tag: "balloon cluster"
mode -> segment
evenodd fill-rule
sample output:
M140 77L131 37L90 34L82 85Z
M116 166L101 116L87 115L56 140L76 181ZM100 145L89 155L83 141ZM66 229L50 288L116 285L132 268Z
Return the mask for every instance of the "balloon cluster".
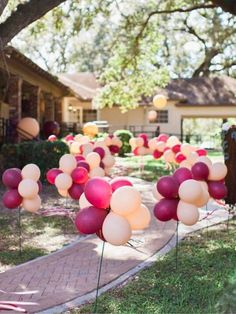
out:
M106 145L110 151L112 155L118 154L123 144L121 140L117 136L113 135L109 135L107 136L103 139L103 140Z
M212 163L208 157L203 156L198 158L191 168L182 167L176 170L172 176L164 176L159 179L153 191L154 196L158 201L154 208L154 214L157 219L161 221L167 221L171 219L179 220L186 225L193 225L199 220L199 208L207 204L210 198L210 197L217 200L225 198L227 194L227 190L224 183L224 179L227 173L227 168L224 163L220 162Z
M41 197L37 194L41 191L42 185L39 180L40 176L40 170L37 165L33 164L28 164L21 170L17 168L12 168L5 170L2 176L2 183L9 189L4 194L2 199L3 203L6 208L13 209L21 206L24 209L31 212L36 212L40 208L41 204Z
M79 232L86 234L92 234L96 233L103 241L106 241L114 245L122 245L128 242L132 234L132 230L140 230L148 227L151 218L150 213L147 207L141 203L141 194L132 185L130 181L124 178L115 178L109 182L102 178L92 178L86 183L82 202L80 202L81 210L76 214L75 224Z
M131 147L132 151L134 155L139 156L147 155L151 153L151 150L149 149L148 140L148 136L144 133L140 134L139 133L138 137L134 137L129 140L129 143Z

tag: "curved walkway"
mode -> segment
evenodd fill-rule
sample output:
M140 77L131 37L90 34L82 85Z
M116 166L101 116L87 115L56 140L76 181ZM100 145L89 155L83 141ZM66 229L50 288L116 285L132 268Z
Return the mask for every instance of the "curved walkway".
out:
M52 254L21 265L0 274L0 290L11 291L38 291L34 294L18 296L14 295L0 295L0 300L12 300L36 302L37 305L26 306L29 313L60 313L64 310L83 303L95 296L100 257L102 248L102 241L94 236L88 236ZM160 254L164 254L175 246L176 241L175 238L176 222L172 221L165 223L159 222L153 218L150 228L142 232L137 232L132 238L131 242L132 246L126 245L127 246L116 247L106 243L105 246L101 278L100 283L101 291L105 291L127 279L131 275L138 271L156 259L156 253ZM185 227L180 224L179 233L179 239L188 233L202 228L208 225L214 224L227 219L228 215L225 210L219 209L212 214L207 220L203 220L193 227ZM152 210L155 201L152 196L151 189L151 184L137 179L133 179L135 185L142 193L143 202ZM213 204L213 209L217 204Z

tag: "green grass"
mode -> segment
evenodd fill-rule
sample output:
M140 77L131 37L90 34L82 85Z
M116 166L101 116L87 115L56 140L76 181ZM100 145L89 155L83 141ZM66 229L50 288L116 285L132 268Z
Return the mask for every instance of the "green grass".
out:
M236 301L231 297L231 304L225 295L230 294L231 290L225 289L226 283L235 280L236 260L236 222L231 220L228 233L225 224L220 225L217 229L212 229L188 236L180 245L179 252L178 269L175 268L175 250L173 250L149 268L142 271L130 282L123 287L115 289L102 295L98 300L98 304L97 313L120 313L124 314L149 313L161 314L177 313L200 314L205 313L210 314L221 313L233 313L232 308ZM71 310L72 314L81 313L92 313L94 308L94 303L77 309ZM225 310L225 297L227 301L227 312ZM234 293L236 293L236 287L234 283ZM221 304L216 307L217 303Z

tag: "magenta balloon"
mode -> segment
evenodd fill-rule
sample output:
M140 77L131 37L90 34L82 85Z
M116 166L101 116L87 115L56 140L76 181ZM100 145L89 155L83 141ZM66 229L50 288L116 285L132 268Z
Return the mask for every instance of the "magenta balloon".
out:
M144 145L143 146L147 148L149 147L148 144L148 138L147 134L143 133L139 134L138 137L142 138L144 141Z
M104 221L108 213L108 211L104 209L97 208L93 206L91 206L85 208L77 213L75 221L75 224L78 231L84 234L92 234L98 232L102 227Z
M69 190L68 191L68 192L72 199L79 200L80 198L80 197L84 191L83 185L78 184L74 183L73 183Z
M77 167L81 167L85 168L88 172L90 171L90 167L88 163L84 161L80 161L77 163Z
M20 194L19 194L17 189L12 189L5 192L2 198L3 203L6 208L13 209L19 207L21 204L23 199Z
M192 179L192 174L190 170L187 168L183 167L178 169L174 172L173 176L178 182L180 184L185 181L191 179Z
M176 154L179 153L181 149L181 144L177 144L175 145L170 149Z
M87 199L92 205L98 208L108 208L110 204L110 200L112 195L112 190L111 186L108 182L101 178L97 177L96 177L87 181L84 192Z
M209 181L208 184L208 188L210 196L214 198L215 199L222 199L226 197L227 195L227 188L224 183L217 181Z
M172 219L175 219L177 210L177 205L178 207L179 200L175 199L162 199L155 205L154 210L154 214L157 219L161 221L168 221Z
M164 176L160 178L157 183L157 190L160 194L166 198L174 198L178 197L178 193L179 185L177 180L172 176Z
M46 137L47 138L49 137L47 136L54 135L58 135L60 131L60 127L58 123L55 121L49 121L45 122L45 123L43 127L44 133Z
M133 185L128 179L120 177L116 178L115 178L110 181L110 184L112 188L112 192L113 192L119 188L123 186L133 186Z
M201 162L198 162L193 165L191 171L192 169L193 179L198 180L207 180L207 179L209 175L209 169L207 165L205 163Z
M101 161L99 165L99 167L102 167L100 168L105 169L105 166L103 162Z
M2 176L2 181L4 185L10 188L17 188L22 179L21 172L21 170L17 168L11 168L6 170L5 170Z
M97 153L98 153L102 160L104 158L105 154L105 150L101 147L97 147L92 150Z
M163 154L163 152L160 152L160 151L156 149L155 151L154 149L153 156L155 159L159 159Z
M82 167L78 167L74 169L71 174L72 179L74 183L81 184L86 183L89 177L89 175L87 169L86 169Z
M85 160L85 157L81 155L76 155L78 156L75 156L76 161L79 162Z
M117 145L111 145L110 144L109 149L111 153L111 154L115 154L119 153L120 149Z
M62 170L61 170L57 168L53 168L49 170L46 175L47 181L51 184L55 184L55 180L58 175L62 173Z
M169 137L169 136L165 134L161 134L157 137L157 141L160 141L167 142L167 141Z
M74 136L72 134L68 134L65 138L66 141L73 141L74 140Z

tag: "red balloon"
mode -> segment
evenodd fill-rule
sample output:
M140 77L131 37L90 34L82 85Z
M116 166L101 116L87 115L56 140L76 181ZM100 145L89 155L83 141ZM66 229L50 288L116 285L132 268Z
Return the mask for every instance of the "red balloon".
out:
M173 176L162 176L158 181L156 186L159 193L166 198L172 199L173 198L177 198L178 196L179 183L178 182Z
M21 172L21 170L17 168L11 168L6 170L5 170L2 176L2 181L4 185L10 188L17 188L22 179Z
M143 146L147 148L149 148L148 143L148 138L147 134L143 133L139 134L138 137L142 138L144 141L144 145Z
M108 213L108 211L104 209L97 208L93 206L91 206L85 208L77 213L75 220L75 224L78 231L84 234L92 234L98 232L102 227L104 221Z
M46 175L47 181L51 184L55 184L55 180L58 174L59 176L59 174L63 172L59 169L57 168L53 168L49 170Z
M13 209L19 207L21 204L23 199L20 194L19 194L17 189L12 189L5 192L2 199L3 203L6 208Z
M161 221L168 221L172 219L175 219L177 215L177 208L179 201L180 200L174 199L162 199L155 205L154 210L154 214L157 219Z
M138 152L139 147L137 147L133 150L133 154L136 156L140 155L139 154L139 150Z
M128 179L120 177L116 178L115 178L110 181L111 189L112 187L112 192L113 192L119 188L123 186L133 186L133 185Z
M215 199L222 199L226 197L227 195L227 187L222 183L218 181L209 181L208 184L208 188L210 196L214 198Z
M165 134L161 134L157 137L157 141L167 142L167 141L169 137L169 136Z
M111 145L110 144L109 149L111 153L111 154L115 154L119 153L120 149L117 145Z
M174 172L173 176L178 182L180 184L185 181L191 179L192 179L192 174L190 170L187 168L183 167L178 169Z
M97 153L98 153L102 160L104 158L105 154L105 150L101 147L97 147L92 150Z
M74 140L74 136L72 134L68 134L65 138L66 141L73 141Z
M203 149L200 149L196 150L196 151L199 156L206 156L207 154L207 150Z
M90 171L90 167L88 163L85 161L80 161L77 163L77 167L81 167L84 168L89 172Z
M156 149L155 151L154 149L153 156L155 159L159 159L163 154L163 152L161 152Z
M108 208L110 204L110 200L112 195L112 190L111 186L108 182L101 178L97 177L96 177L87 181L84 192L87 199L92 205L98 208Z
M201 162L198 162L193 165L191 171L192 169L193 179L198 180L207 180L207 179L209 175L209 169L207 165L205 163Z
M84 191L83 185L78 184L74 183L73 183L69 190L68 191L68 192L72 199L77 200L81 199L80 198L80 197Z
M85 157L81 155L77 155L76 157L75 155L75 158L77 161L78 162L85 160Z
M72 179L74 183L81 184L86 183L89 177L89 175L87 169L86 169L82 167L78 167L74 169L71 174Z
M182 161L186 160L186 158L183 154L179 152L179 153L176 154L175 159L177 163L181 163Z

